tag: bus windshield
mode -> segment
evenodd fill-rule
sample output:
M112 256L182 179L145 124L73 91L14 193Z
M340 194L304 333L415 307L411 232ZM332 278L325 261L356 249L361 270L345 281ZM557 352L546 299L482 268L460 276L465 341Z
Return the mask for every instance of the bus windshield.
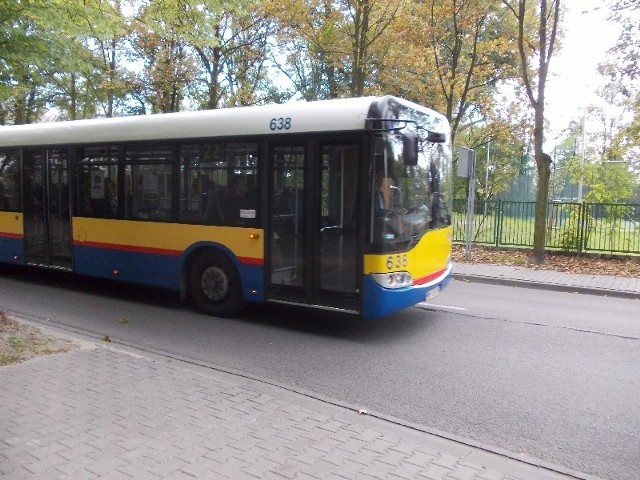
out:
M425 135L419 135L418 159L416 165L408 165L403 158L403 145L406 140L402 133L391 132L382 134L376 137L374 144L371 193L371 223L370 240L372 244L381 246L385 251L405 248L410 243L415 243L429 230L443 227L451 224L451 215L449 202L451 186L451 177L449 169L451 153L447 143L434 143L427 140Z

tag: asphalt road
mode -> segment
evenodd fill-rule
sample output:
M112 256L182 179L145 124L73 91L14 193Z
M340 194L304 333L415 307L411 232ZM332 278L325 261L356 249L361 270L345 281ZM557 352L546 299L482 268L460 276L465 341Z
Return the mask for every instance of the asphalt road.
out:
M640 476L640 305L638 301L459 282L453 282L448 290L429 304L382 320L368 321L324 313L261 306L250 310L240 319L222 319L203 316L178 303L175 294L54 274L34 275L20 271L0 269L0 308L75 328L96 336L163 352L343 402L513 452L605 478L637 480Z

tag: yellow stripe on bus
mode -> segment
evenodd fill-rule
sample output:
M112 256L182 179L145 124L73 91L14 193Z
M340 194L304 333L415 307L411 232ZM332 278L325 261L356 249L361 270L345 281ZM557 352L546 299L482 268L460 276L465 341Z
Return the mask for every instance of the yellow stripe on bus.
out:
M0 236L5 236L9 237L22 238L24 234L23 225L23 217L22 213L12 212L0 212Z
M89 218L73 218L73 245L101 245L128 248L134 250L146 250L178 255L194 244L200 242L210 242L222 244L239 257L247 259L264 260L264 232L260 229L231 227L221 227L167 223Z
M452 234L452 226L427 232L416 246L407 252L380 254L366 254L364 260L364 274L404 271L409 272L414 280L429 276L430 274L444 270L450 262Z

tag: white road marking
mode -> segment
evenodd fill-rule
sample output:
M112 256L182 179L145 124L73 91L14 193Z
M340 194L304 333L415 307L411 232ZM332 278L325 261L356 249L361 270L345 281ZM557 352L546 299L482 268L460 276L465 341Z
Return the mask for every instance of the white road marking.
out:
M448 310L463 311L467 311L467 309L466 308L444 305L434 304L426 302L421 302L417 304L417 306L425 308Z

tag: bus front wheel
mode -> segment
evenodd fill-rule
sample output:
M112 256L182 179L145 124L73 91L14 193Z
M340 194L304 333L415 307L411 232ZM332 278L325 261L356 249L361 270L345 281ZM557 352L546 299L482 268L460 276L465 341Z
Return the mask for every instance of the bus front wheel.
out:
M242 311L244 304L242 297L242 290L240 277L236 268L227 256L218 252L208 251L201 254L194 260L190 272L189 282L191 297L196 307L203 312L216 316L228 317L236 315Z

